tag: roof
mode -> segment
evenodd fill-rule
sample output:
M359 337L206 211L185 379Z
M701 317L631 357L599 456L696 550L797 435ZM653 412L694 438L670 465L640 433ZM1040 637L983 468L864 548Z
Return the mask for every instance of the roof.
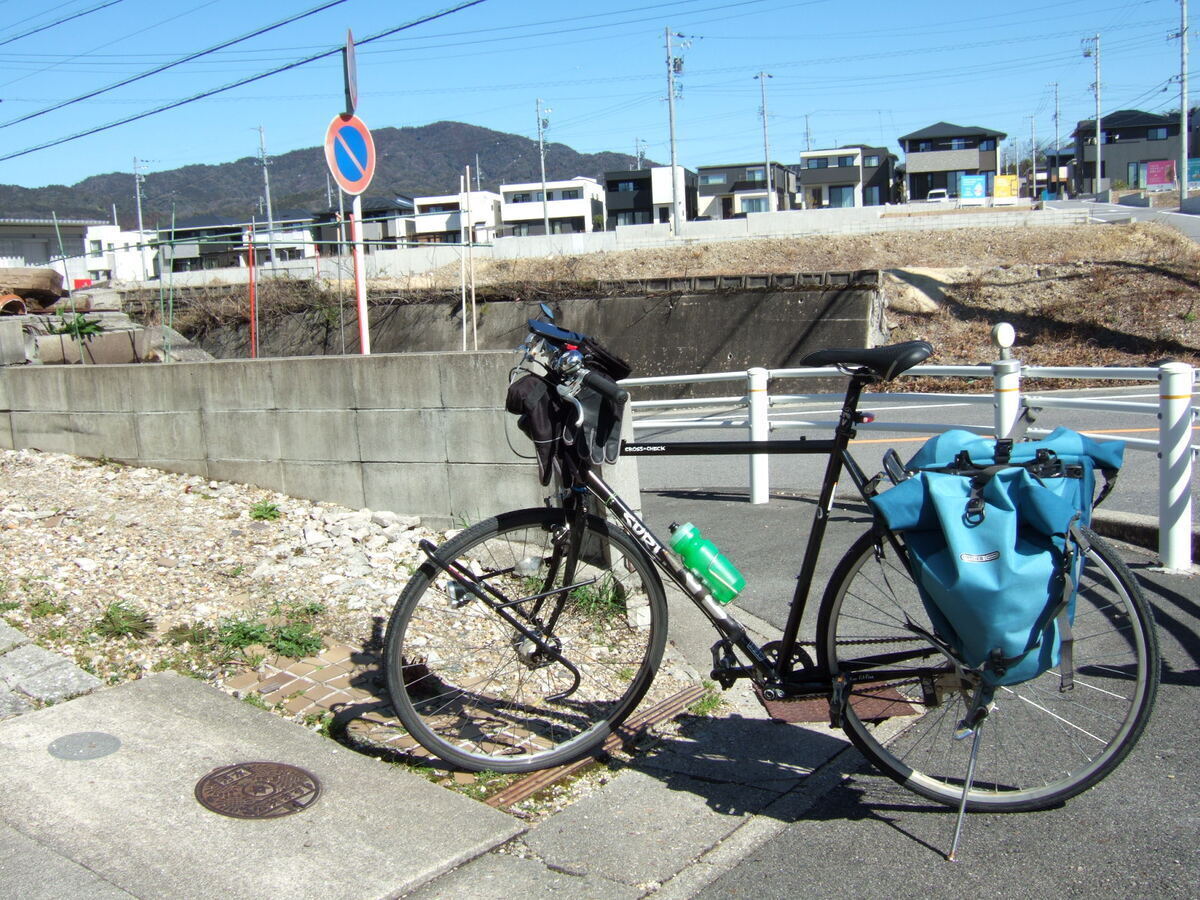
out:
M1178 113L1167 115L1147 112L1139 110L1120 110L1107 114L1102 114L1102 124L1105 129L1160 126L1165 125L1178 125L1180 118ZM1095 129L1095 119L1079 120L1074 133Z
M977 126L960 126L945 122L940 122L906 135L900 136L898 140L903 141L929 138L985 136L1003 139L1007 137L1005 133L990 129Z

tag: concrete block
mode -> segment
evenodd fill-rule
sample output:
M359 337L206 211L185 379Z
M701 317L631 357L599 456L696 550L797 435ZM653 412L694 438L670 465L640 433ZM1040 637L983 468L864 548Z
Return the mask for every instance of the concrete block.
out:
M144 412L200 410L202 403L202 384L204 375L211 363L174 363L167 365L147 364L125 369L124 373L129 385L131 408Z
M295 497L333 502L355 509L368 505L365 501L362 466L357 462L308 462L284 461L280 464L283 480L283 493Z
M402 514L421 516L423 520L428 518L435 524L448 524L450 520L450 492L448 467L443 463L364 463L362 467L364 498L364 505L373 509L386 509Z
M442 406L439 367L447 354L420 353L416 354L380 354L356 360L352 370L355 394L355 406L359 409L405 409L438 408Z
M310 410L279 410L272 414L278 434L278 442L281 458L288 460L311 461L323 460L346 461L359 459L359 451L356 412L351 409L336 410L315 408Z
M517 463L522 460L509 446L510 441L505 439L505 427L510 428L509 436L513 445L520 449L522 453L531 454L533 446L516 425L516 417L499 408L487 409L447 409L438 414L444 431L447 454L446 458L453 462L464 463Z
M13 449L36 449L49 452L75 453L74 435L70 412L51 412L43 413L20 411L12 411L10 415Z
M644 895L643 890L593 875L582 876L552 870L537 861L510 854L490 854L458 869L407 896L405 900L442 900L446 898L517 897L552 897L556 900L594 900L599 897L608 900L633 900Z
M243 410L216 410L206 408L201 415L207 457L214 459L277 460L281 457L280 445L275 413L265 409Z
M13 442L13 438L10 414L6 411L0 409L0 449L17 449Z
M71 427L74 432L74 453L80 456L99 458L104 457L126 461L136 461L139 455L135 427L135 415L131 413L72 413L70 417Z
M83 354L87 364L109 365L139 362L140 358L136 338L136 332L128 330L109 332L88 337L83 347Z
M208 477L214 480L253 485L283 493L282 465L277 459L264 461L241 459L236 460L211 458L207 461Z
M521 833L523 826L512 818L392 766L387 766L194 680L173 675L157 674L0 724L0 755L4 762L5 791L0 792L0 821L20 822L22 834L135 897L250 899L270 897L349 899L400 896ZM321 785L321 795L303 811L270 820L233 819L201 807L193 795L197 782L216 768L257 760L283 761L312 773ZM112 734L121 741L118 751L93 760L61 760L45 750L54 739L81 730ZM64 884L55 897L101 896Z
M493 407L503 408L508 384L508 377L514 358L512 352L502 351L446 354L440 367L442 404L446 408L466 408Z
M203 459L205 455L205 444L201 413L197 410L176 412L143 412L135 416L135 431L139 456L161 460L170 459Z
M14 410L65 411L70 410L66 370L62 368L30 366L7 370L4 375L8 386L8 396L9 408Z
M203 367L198 370L200 379L202 403L207 410L269 410L275 407L274 393L269 362L264 360L228 360L196 365Z
M26 359L24 342L23 319L19 317L4 317L0 322L0 365L23 365Z
M450 518L456 521L465 520L473 522L507 510L542 505L551 488L540 485L535 464L507 465L465 465L451 464L446 467L448 477Z
M23 695L6 689L0 686L0 720L26 713L34 709L34 704ZM0 857L0 876L5 876L5 861ZM0 883L9 884L4 878L0 877Z
M357 412L358 447L363 462L418 462L422 463L443 462L447 459L446 430L444 411L434 409L412 410L361 410Z
M29 643L29 639L21 632L0 620L0 654L5 653L12 649Z
M89 366L71 367L65 372L67 389L71 411L79 412L130 412L133 408L128 373L132 367L120 366Z
M0 368L0 411L4 411L10 409L9 394L8 386L9 380L6 374L14 370L10 369Z
M308 357L302 358L269 360L267 364L273 389L275 405L280 410L347 410L355 408L355 398L353 368L358 358L338 357Z

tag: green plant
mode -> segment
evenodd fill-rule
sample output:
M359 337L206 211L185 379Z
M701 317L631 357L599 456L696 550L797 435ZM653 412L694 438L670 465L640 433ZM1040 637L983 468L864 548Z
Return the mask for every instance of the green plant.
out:
M689 712L697 716L708 716L721 706L723 702L721 695L717 688L716 684L705 679L702 683L706 690L705 695L689 706Z
M282 512L276 504L267 500L260 500L251 506L249 513L251 519L256 520L277 520L282 516Z
M331 738L334 719L333 713L326 711L304 714L303 723L308 727L324 737Z
M99 321L89 320L81 313L75 313L69 319L61 308L58 312L59 321L57 325L52 324L48 326L48 333L55 335L68 335L75 339L83 339L103 332L104 328Z
M135 609L119 600L108 605L93 626L96 633L108 638L124 637L143 638L151 632L154 626L153 619L144 611Z
M202 623L195 622L193 623L175 625L166 632L164 636L167 641L173 644L181 644L185 643L202 646L212 643L216 635L212 628Z
M250 692L242 696L243 702L261 709L268 710L271 708L265 701L259 693L255 692Z
M605 574L593 584L581 586L569 594L586 617L607 621L625 611L621 588L611 575Z
M271 634L268 646L281 655L296 658L314 655L320 652L323 646L321 636L315 632L311 623L305 622L294 622L276 627Z
M0 601L0 613L11 611L19 608L21 604L17 601Z
M56 600L51 596L42 596L34 599L29 603L28 612L31 618L41 618L65 614L68 610L67 604Z
M218 628L218 643L233 649L240 649L257 644L262 644L266 641L268 633L268 627L265 623L246 620L222 620Z

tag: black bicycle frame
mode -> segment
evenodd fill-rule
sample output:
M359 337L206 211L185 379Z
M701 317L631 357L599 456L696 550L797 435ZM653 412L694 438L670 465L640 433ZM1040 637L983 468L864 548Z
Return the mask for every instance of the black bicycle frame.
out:
M623 528L696 604L712 622L721 634L746 654L757 674L767 683L782 684L792 672L792 658L839 480L845 470L863 498L868 499L867 477L847 450L855 434L855 427L861 420L857 408L863 387L873 380L869 377L852 374L832 440L823 440L623 443L621 455L636 456L786 454L827 455L828 461L819 497L783 635L773 663L748 636L744 628L662 544L645 523L593 469L586 473L586 486L614 515ZM752 672L744 671L736 677L750 676Z

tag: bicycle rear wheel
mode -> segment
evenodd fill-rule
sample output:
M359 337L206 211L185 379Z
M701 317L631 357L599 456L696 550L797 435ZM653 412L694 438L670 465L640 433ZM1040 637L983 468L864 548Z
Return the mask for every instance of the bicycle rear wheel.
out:
M1061 692L1057 668L1022 684L999 688L982 728L979 755L967 807L974 810L1021 811L1054 806L1096 784L1117 766L1134 745L1148 722L1158 683L1159 657L1151 612L1133 576L1112 549L1088 531L1092 547L1083 558L1074 624L1074 690ZM914 792L943 804L959 804L971 742L952 738L970 700L970 691L962 690L947 659L904 625L909 621L932 633L934 629L904 564L888 543L869 533L860 538L840 562L823 599L818 622L818 650L831 672L857 676L843 724L850 739L879 770ZM872 682L871 671L890 673Z
M419 568L398 600L388 627L384 658L389 689L396 713L413 738L443 760L473 771L522 772L561 764L593 750L633 711L652 681L663 652L666 635L666 603L662 585L650 559L623 533L600 518L588 516L580 534L563 510L529 509L506 513L473 526L439 547L437 556L464 569L487 599L482 599L428 560Z

